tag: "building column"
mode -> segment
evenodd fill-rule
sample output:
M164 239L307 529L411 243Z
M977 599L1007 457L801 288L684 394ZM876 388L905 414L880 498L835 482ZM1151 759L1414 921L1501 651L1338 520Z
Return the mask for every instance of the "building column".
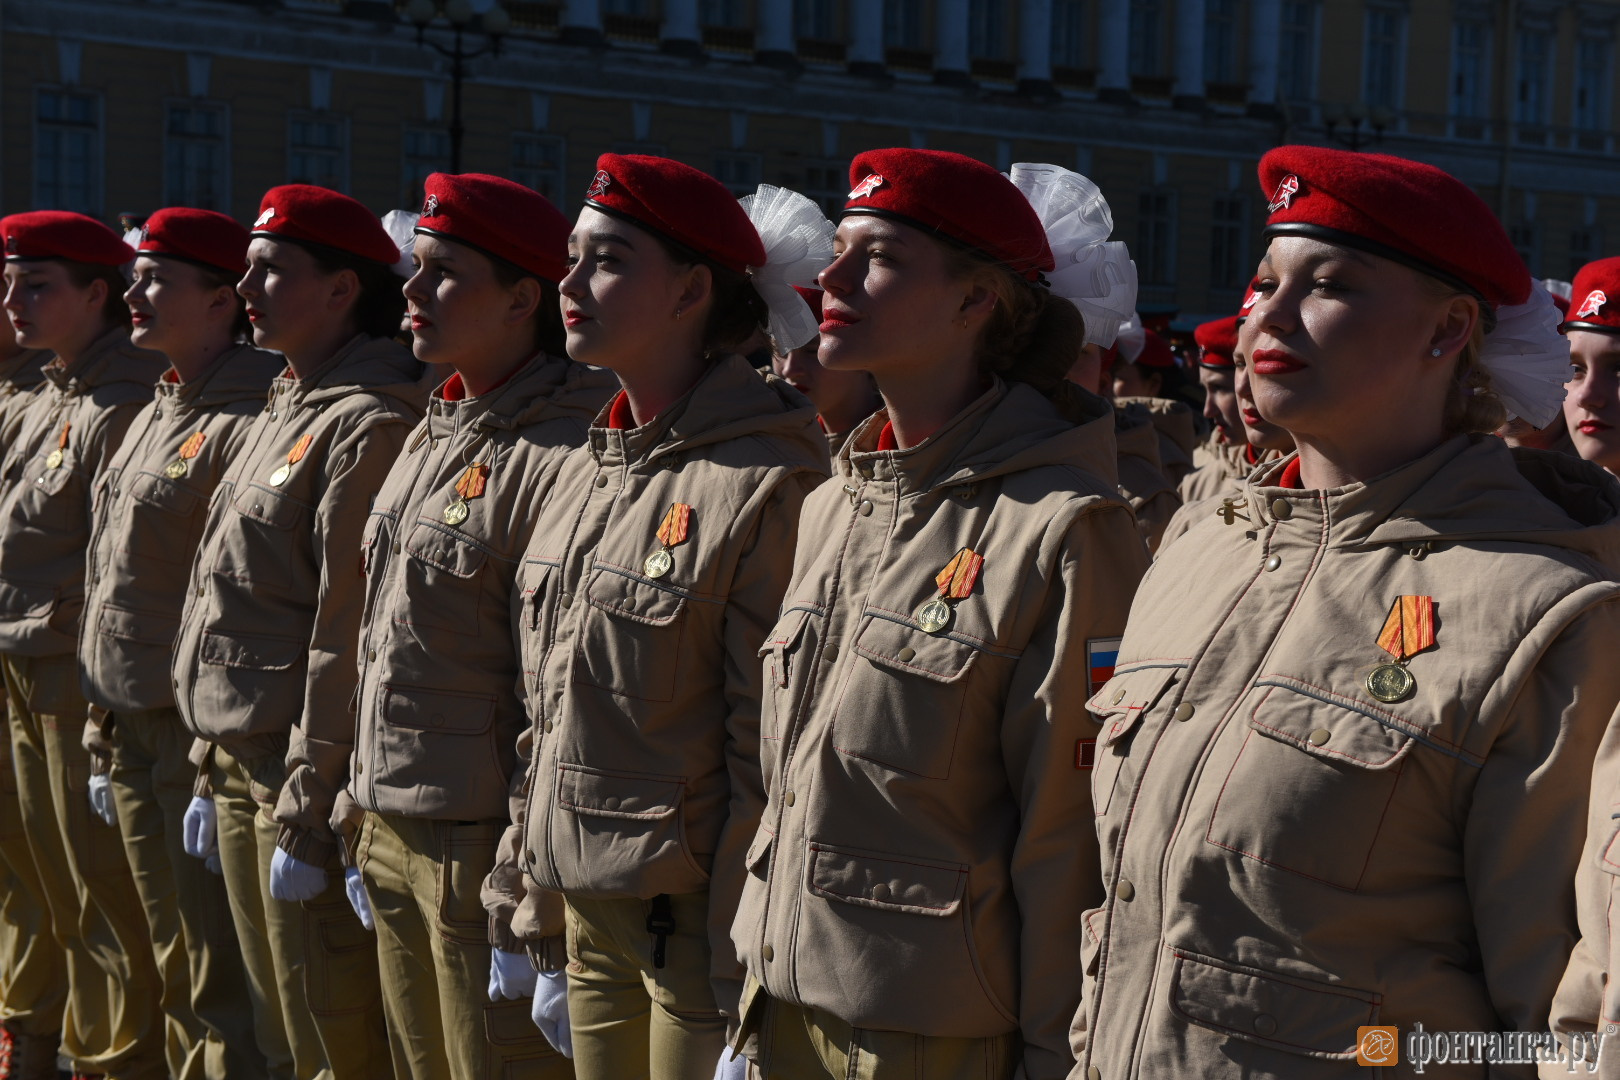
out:
M1178 108L1202 109L1205 101L1204 45L1206 12L1204 0L1176 0L1175 49L1175 82L1173 88L1173 104Z
M758 22L755 57L756 62L769 66L783 68L794 68L798 66L792 0L760 0L757 8Z
M660 47L663 52L684 56L697 56L702 54L702 40L697 0L663 0L665 17L660 31L661 37Z
M882 76L886 74L886 59L884 41L884 8L880 0L868 0L868 2L850 4L847 9L851 25L851 41L848 56L848 66L851 73L864 76Z
M938 20L934 66L934 81L946 85L969 86L973 85L969 55L969 0L938 0L936 15Z
M601 12L599 0L564 0L559 26L559 40L566 44L597 45L604 41Z
M1281 0L1252 0L1250 12L1249 75L1250 90L1248 112L1257 115L1275 115L1279 108L1278 81L1279 77Z
M1019 45L1018 88L1021 93L1037 97L1050 97L1056 93L1052 83L1052 0L1021 0L1019 22Z
M1097 67L1097 86L1099 100L1119 103L1132 101L1129 71L1129 0L1104 0L1098 15Z

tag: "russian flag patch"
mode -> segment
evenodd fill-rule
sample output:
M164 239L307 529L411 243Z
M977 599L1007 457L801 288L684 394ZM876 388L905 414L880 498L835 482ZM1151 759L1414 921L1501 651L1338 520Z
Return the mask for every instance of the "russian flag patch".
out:
M1113 676L1122 639L1122 638L1089 639L1087 645L1089 676L1089 693L1094 694Z

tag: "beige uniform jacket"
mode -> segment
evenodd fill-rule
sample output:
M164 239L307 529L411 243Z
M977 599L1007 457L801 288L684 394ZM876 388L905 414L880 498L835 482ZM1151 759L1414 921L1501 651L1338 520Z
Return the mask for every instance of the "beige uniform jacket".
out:
M1148 554L1111 482L1114 417L1098 398L1095 418L1077 427L1028 386L999 383L929 440L903 451L876 451L884 411L858 429L836 463L837 471L805 504L794 572L780 618L761 652L766 679L761 746L770 803L747 855L749 874L733 933L752 980L774 999L825 1011L857 1027L966 1038L1021 1032L1028 1080L1061 1080L1073 1062L1065 1037L1080 996L1078 912L1101 899L1086 777L1092 664L1111 656ZM984 557L977 582L943 629L925 632L917 611L940 591L935 578L963 547Z
M565 461L524 556L514 606L530 723L518 745L519 761L529 766L514 776L514 820L484 893L498 942L502 923L527 940L557 933L517 907L535 887L591 898L638 898L709 891L711 979L720 1008L735 1013L742 975L728 935L743 877L743 858L763 805L758 736L761 676L757 655L788 583L803 497L827 477L828 459L813 407L781 379L764 380L738 356L719 361L686 396L639 429L591 428L588 443ZM662 576L649 570L648 557L663 549L656 535L671 505L689 505L688 536L668 551L672 564Z
M464 821L507 820L515 741L527 722L516 690L519 670L509 608L517 568L540 506L567 455L585 442L590 421L619 386L612 373L540 354L484 396L448 400L439 392L375 499L364 541L367 598L359 651L358 721L351 779L333 821L352 837L364 810L401 816ZM485 466L483 491L468 499L457 489L473 464Z
M28 412L33 403L41 397L41 389L45 382L44 366L52 359L53 354L44 350L25 350L7 361L0 361L0 467L4 466L14 444L22 434ZM0 472L0 487L9 482L9 477Z
M1194 455L1198 445L1197 420L1190 406L1180 400L1146 397L1123 397L1117 399L1116 405L1132 412L1140 411L1150 418L1158 435L1160 467L1175 485L1194 468Z
M188 384L165 377L157 382L154 400L141 408L123 442L97 481L94 496L94 524L87 569L85 613L78 640L81 688L91 704L108 711L140 711L172 707L175 699L169 669L185 599L188 572L201 537L209 499L266 399L271 382L286 364L281 355L240 344L221 355L207 372Z
M1160 438L1146 410L1140 407L1115 409L1118 490L1132 508L1141 535L1150 552L1156 550L1169 523L1182 505L1174 484L1161 468L1159 454Z
M372 501L427 403L421 365L396 341L356 337L306 380L287 373L274 380L270 397L214 494L195 562L173 664L178 709L193 734L240 756L286 753L288 773L276 812L282 848L305 862L323 866L336 851L329 825L336 794L344 786L353 739L358 637L365 590L361 542Z
M1219 447L1219 455L1208 464L1184 477L1179 488L1182 504L1166 526L1159 542L1159 552L1187 531L1195 520L1219 511L1225 500L1243 498L1244 480L1257 466L1282 459L1284 455L1278 451L1255 451L1255 461L1250 460L1248 443L1234 445L1224 444Z
M1084 1077L1300 1077L1356 1075L1357 1027L1377 1024L1432 1031L1546 1030L1549 1005L1575 939L1573 878L1585 822L1588 776L1599 739L1620 695L1620 587L1614 579L1620 488L1589 464L1474 436L1455 439L1375 481L1319 492L1272 487L1287 462L1257 470L1233 524L1209 514L1161 556L1141 585L1112 679L1090 702L1100 725L1094 791L1108 901L1085 914L1085 1001L1072 1034ZM1407 661L1416 688L1409 699L1387 703L1368 690L1369 673L1392 658L1376 642L1400 596L1433 598L1436 643ZM1504 1067L1490 1076L1533 1076L1532 1067Z
M55 359L44 367L47 383L27 411L22 431L10 448L3 471L12 480L0 497L0 653L25 656L53 656L75 652L84 600L86 553L91 537L93 485L113 455L142 404L152 399L153 385L168 365L162 355L132 346L124 329L115 328L93 343L70 368Z

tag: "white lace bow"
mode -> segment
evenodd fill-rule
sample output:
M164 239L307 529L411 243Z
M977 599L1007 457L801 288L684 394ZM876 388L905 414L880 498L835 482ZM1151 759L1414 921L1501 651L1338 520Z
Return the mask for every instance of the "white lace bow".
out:
M409 211L396 209L388 211L381 219L382 225L400 252L400 259L391 267L396 275L408 279L415 273L412 257L416 236L414 229L420 218L419 214Z
M816 287L818 274L832 261L835 228L815 202L800 193L771 185L761 185L756 193L742 197L740 203L760 237L766 253L765 265L749 269L752 283L768 308L767 330L777 350L784 354L813 340L820 328L812 311L794 287Z
M1565 397L1565 384L1570 375L1569 341L1557 331L1562 317L1546 287L1534 286L1526 304L1498 307L1496 328L1485 336L1479 362L1490 374L1492 387L1511 413L1538 428L1546 427L1558 415Z

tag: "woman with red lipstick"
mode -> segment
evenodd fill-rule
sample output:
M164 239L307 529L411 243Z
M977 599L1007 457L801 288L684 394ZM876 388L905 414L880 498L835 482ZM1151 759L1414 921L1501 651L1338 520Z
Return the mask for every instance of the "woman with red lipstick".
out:
M822 364L833 370L871 372L885 403L839 451L836 475L806 502L791 587L765 647L762 750L768 805L747 856L748 878L732 932L749 973L739 1038L768 1079L1063 1080L1074 1066L1066 1031L1080 994L1078 910L1100 899L1095 852L1076 823L1090 820L1084 777L1094 730L1081 706L1093 677L1107 664L1147 553L1114 484L1113 415L1106 402L1065 381L1087 332L1064 278L1107 236L1066 228L1063 217L1083 212L1090 181L1053 166L1014 165L1010 178L973 159L938 151L887 149L858 155L832 265L823 272Z
M735 349L765 325L779 348L792 349L815 335L813 317L792 286L809 282L830 256L831 225L805 197L767 186L742 203L706 174L666 158L603 155L568 242L568 273L559 284L570 356L616 373L624 388L594 420L587 441L564 460L519 569L514 614L529 721L511 779L512 823L484 892L497 945L492 985L511 979L510 949L523 946L541 967L533 1016L561 1048L570 1042L580 1080L712 1080L737 1020L742 975L729 932L763 798L759 770L760 652L786 586L803 496L826 478L826 447L812 408L774 376L762 378ZM557 893L566 903L561 919L547 901ZM737 1077L742 1063L729 1061L720 1072Z
M1561 326L1569 341L1571 374L1562 412L1578 455L1615 474L1620 474L1620 256L1589 263L1576 276L1570 316Z
M1073 1030L1082 1075L1334 1078L1355 1067L1359 1026L1388 1024L1403 1031L1542 1030L1576 933L1574 877L1586 818L1586 781L1599 738L1620 697L1613 647L1620 632L1620 587L1607 563L1620 521L1620 486L1594 467L1558 454L1511 450L1492 434L1509 409L1539 426L1557 411L1566 360L1551 299L1533 283L1500 223L1468 186L1432 166L1387 156L1288 146L1267 153L1259 169L1270 212L1256 301L1240 331L1259 414L1289 431L1299 450L1252 473L1240 498L1194 520L1185 538L1165 548L1135 600L1112 680L1089 702L1101 725L1092 784L1107 900L1086 913L1085 996Z
M818 336L798 347L785 352L773 347L772 366L774 373L805 395L817 409L819 423L826 437L831 453L836 454L852 430L882 405L874 382L867 373L829 370L818 359L819 340ZM798 292L803 296L819 327L822 317L822 300L824 295L820 289L800 288Z

